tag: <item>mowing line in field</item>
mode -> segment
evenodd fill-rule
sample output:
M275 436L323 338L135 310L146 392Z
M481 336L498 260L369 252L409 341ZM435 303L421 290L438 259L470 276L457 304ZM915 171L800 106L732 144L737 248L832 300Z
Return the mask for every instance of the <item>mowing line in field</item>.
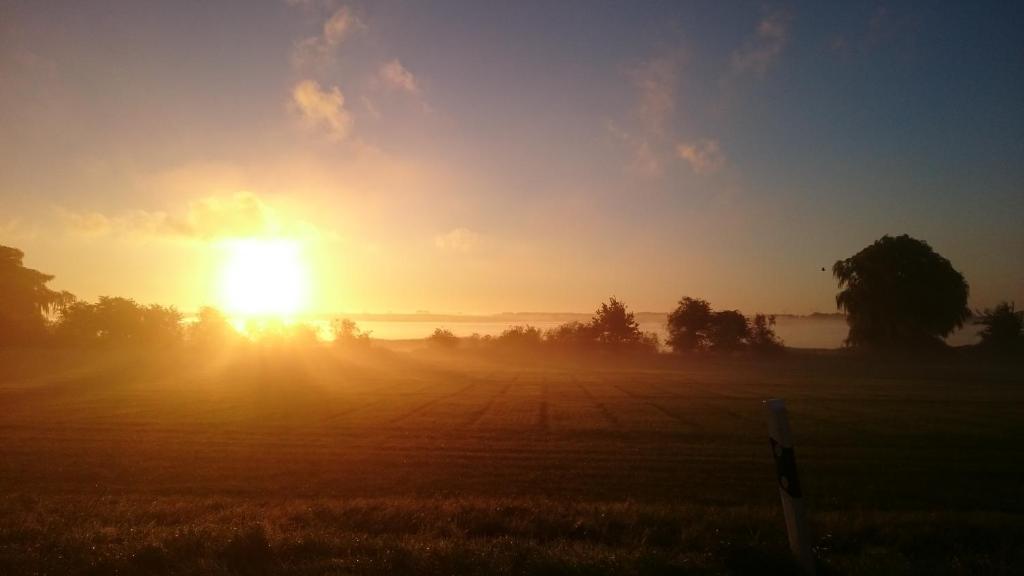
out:
M497 400L506 394L516 380L518 380L518 375L516 375L502 388L498 392L491 396L481 408L471 414L463 424L464 427L473 427L491 410Z
M661 385L653 383L649 385L654 389L675 397L685 398L692 403L699 403L704 407L708 409L724 413L738 420L748 422L761 421L752 414L746 414L730 409L723 405L708 401L714 399L718 399L736 402L744 402L744 398L723 393L708 389L701 388L701 392L705 392L710 396L686 395L680 395L672 394Z
M628 390L616 384L612 386L619 390L634 400L648 405L672 419L695 431L703 431L703 427L670 409L654 401L653 397L636 393Z
M598 401L591 391L582 383L577 381L573 378L574 381L583 393L596 408L602 416L606 423L612 427L617 429L621 428L621 423L617 416L609 409L605 403Z
M549 403L548 399L549 395L549 382L545 379L540 383L541 393L541 398L538 407L537 418L535 427L539 430L542 435L547 436L550 430Z
M455 391L450 393L438 396L421 404L409 411L397 417L390 421L391 424L400 422L429 408L442 401L459 395L468 390L479 382L472 379L469 383Z

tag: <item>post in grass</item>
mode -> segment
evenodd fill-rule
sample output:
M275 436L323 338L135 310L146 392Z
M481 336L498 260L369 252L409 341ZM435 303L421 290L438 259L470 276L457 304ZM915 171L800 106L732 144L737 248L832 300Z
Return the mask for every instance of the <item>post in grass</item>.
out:
M778 485L787 529L789 543L791 550L804 573L813 576L815 572L815 562L811 548L811 542L797 469L790 426L784 400L780 399L771 399L763 402L766 410L770 442L774 461L776 465Z

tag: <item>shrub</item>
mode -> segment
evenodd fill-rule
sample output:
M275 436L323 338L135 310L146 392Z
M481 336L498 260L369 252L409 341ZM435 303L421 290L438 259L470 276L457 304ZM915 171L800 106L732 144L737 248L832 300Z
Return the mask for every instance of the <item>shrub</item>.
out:
M514 326L506 329L493 341L501 347L519 348L535 348L540 346L543 342L543 333L538 328L528 325L524 326Z
M1024 311L1016 311L1014 303L1005 301L992 308L979 312L975 324L984 326L979 335L981 339L980 347L1001 353L1007 353L1024 350Z
M355 321L347 318L340 318L332 321L332 328L335 338L335 344L339 346L368 346L370 342L371 331L364 332L358 326Z
M557 348L568 350L578 350L585 349L594 345L596 341L595 331L591 325L577 321L564 323L545 332L544 337L544 342Z
M756 314L751 322L748 337L748 345L754 351L767 353L783 351L783 342L779 339L774 330L776 319L774 315Z
M453 334L450 330L441 328L436 328L434 332L427 339L428 343L433 346L443 348L455 348L459 343L459 338Z

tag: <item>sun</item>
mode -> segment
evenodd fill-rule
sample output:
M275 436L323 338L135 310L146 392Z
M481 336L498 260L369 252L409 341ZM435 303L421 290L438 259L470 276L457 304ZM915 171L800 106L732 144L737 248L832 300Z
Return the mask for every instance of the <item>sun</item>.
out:
M287 320L307 310L309 297L309 269L304 259L301 243L295 240L283 238L239 238L225 241L226 259L221 271L220 286L221 307L230 314L245 317L271 317Z

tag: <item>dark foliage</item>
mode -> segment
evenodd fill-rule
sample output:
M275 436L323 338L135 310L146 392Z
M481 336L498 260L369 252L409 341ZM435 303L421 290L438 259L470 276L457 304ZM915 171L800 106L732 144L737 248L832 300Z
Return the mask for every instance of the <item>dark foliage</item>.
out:
M240 336L225 316L218 310L212 307L204 307L199 310L196 320L189 326L188 335L191 342L198 345L223 345L237 340Z
M737 310L714 311L706 300L685 297L680 300L676 309L669 314L667 325L669 336L668 343L674 352L681 353L705 350L724 351L734 351L746 349L758 352L777 352L783 350L783 344L774 331L775 317L758 314L751 320Z
M985 349L1005 354L1024 351L1024 311L1017 311L1013 302L1002 302L993 308L982 311L978 313L975 323L984 327L979 334L981 339L980 346Z
M708 339L711 349L718 351L731 351L740 349L745 345L749 335L749 325L746 317L737 310L726 310L713 313Z
M894 237L885 236L848 259L837 261L832 270L841 290L836 297L837 307L846 313L849 326L848 345L881 349L920 349L943 344L942 339L955 329L961 327L970 314L967 304L969 288L964 278L947 259L938 254L926 243L906 235Z
M459 338L451 331L447 329L437 328L427 339L427 341L430 345L442 348L453 348L459 345Z
M753 351L768 353L778 352L783 350L783 343L776 334L774 330L776 319L774 315L756 314L750 322L748 337L748 345Z
M625 304L613 296L607 303L602 303L596 311L590 323L592 332L598 345L610 350L622 350L644 348L650 345L645 336L641 331L633 313L629 311Z
M514 326L506 329L494 340L496 344L509 347L523 349L531 349L536 348L543 344L543 334L541 330L532 326L527 325L525 326Z
M69 294L53 291L46 286L53 276L23 266L24 253L18 249L0 245L0 345L37 342L45 338L47 330L47 316L58 311L68 298Z
M181 342L183 334L181 322L182 316L175 308L156 305L143 306L130 299L102 296L95 305L81 300L68 304L61 312L54 331L61 340L74 343L147 344L155 345Z
M708 344L708 333L714 315L708 301L686 297L680 300L677 308L668 315L668 330L669 336L667 343L676 352L692 351L704 349Z
M546 343L552 346L563 349L584 349L592 346L596 339L593 328L590 324L576 321L561 324L555 328L550 329L545 333L544 338Z
M361 330L355 321L346 318L332 320L332 326L335 338L335 344L344 347L359 346L364 347L370 345L371 332Z

